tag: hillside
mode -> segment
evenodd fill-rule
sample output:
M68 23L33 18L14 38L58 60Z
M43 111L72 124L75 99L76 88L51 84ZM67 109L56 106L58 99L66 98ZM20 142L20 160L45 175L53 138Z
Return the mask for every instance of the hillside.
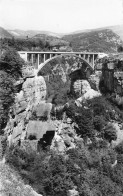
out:
M10 33L14 36L20 38L26 38L28 36L30 38L31 38L36 35L39 34L43 34L51 36L58 37L58 38L61 37L60 34L55 33L53 32L47 31L33 30L27 30L27 31L16 29L14 30L8 30L9 32Z
M72 47L73 51L88 51L103 52L112 53L117 52L117 50L118 46L123 44L123 30L122 25L118 25L116 26L104 27L96 29L89 29L77 31L67 34L61 34L48 31L32 30L28 30L26 31L17 29L15 30L8 30L10 34L16 38L20 38L24 39L28 37L29 38L32 40L35 40L36 42L39 40L43 41L48 42L51 47L59 46L68 46L68 45Z
M115 26L111 26L110 29L114 32L121 37L122 41L123 39L123 25L119 25Z
M65 35L62 39L63 39L70 42L74 51L87 51L104 52L115 52L117 51L117 47L123 43L123 42L120 37L111 30L107 29L103 29L105 30L100 30L96 31L86 32L74 34Z
M0 38L12 38L13 37L8 31L1 27L0 28Z
M44 34L36 34L36 35L31 38L33 39L40 40L44 41L44 40L48 42L49 42L50 46L53 46L51 47L56 46L61 46L65 45L63 46L69 45L69 42L66 41L59 38L55 36Z

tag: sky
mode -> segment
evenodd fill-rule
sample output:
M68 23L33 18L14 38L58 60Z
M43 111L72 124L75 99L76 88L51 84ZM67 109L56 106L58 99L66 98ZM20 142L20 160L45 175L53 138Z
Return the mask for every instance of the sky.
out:
M123 0L0 0L0 26L7 29L35 30L46 30L58 33L67 33L79 30L90 29L108 26L123 24Z

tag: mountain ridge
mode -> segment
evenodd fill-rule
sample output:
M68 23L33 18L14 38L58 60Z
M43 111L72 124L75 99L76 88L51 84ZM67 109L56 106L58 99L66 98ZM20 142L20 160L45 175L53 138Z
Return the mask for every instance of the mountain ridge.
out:
M59 51L59 46L65 45L70 47L72 51L83 51L88 52L86 51L92 52L90 51L101 52L109 52L107 53L117 52L119 46L123 46L123 25L116 25L118 26L113 26L105 28L104 27L96 29L92 29L76 31L72 33L66 34L59 34L48 31L41 31L31 30L25 31L17 29L18 30L9 30L9 32L2 28L1 32L2 32L0 36L5 37L9 36L8 37L10 38L15 37L15 39L19 39L20 38L25 39L30 41L34 39L37 43L39 39L40 40L49 44L49 46L54 47L58 47L57 51L58 49ZM66 50L65 48L62 49Z
M0 38L12 38L13 36L5 29L1 27L0 28Z
M61 38L66 35L76 34L89 32L102 30L107 29L113 30L116 34L120 36L123 41L123 24L121 25L109 26L97 28L89 29L79 30L67 33L57 33L49 31L41 30L19 30L21 29L8 30L8 32L14 36L14 35L18 37L24 37L29 36L29 37L33 36L32 37L36 35L37 34L44 34L54 36L60 38ZM15 34L17 33L18 35Z

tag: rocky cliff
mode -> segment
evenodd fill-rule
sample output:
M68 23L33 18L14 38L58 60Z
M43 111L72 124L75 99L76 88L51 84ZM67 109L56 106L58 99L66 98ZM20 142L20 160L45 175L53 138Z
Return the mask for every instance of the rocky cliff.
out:
M46 85L44 80L43 77L39 76L40 77L26 78L25 82L23 82L22 87L19 93L16 94L15 99L15 104L11 107L9 116L10 118L5 129L6 134L8 138L9 144L9 145L14 142L15 143L19 140L21 139L22 141L26 136L26 130L30 117L31 116L33 107L38 104L42 101L44 101L46 96Z

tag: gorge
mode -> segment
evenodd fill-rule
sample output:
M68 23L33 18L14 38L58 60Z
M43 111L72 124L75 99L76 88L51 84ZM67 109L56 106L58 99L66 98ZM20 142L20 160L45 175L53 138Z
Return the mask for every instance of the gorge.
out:
M109 75L101 70L94 70L80 58L73 56L65 55L51 60L42 67L36 76L28 63L24 65L23 60L13 51L9 50L7 54L6 50L2 55L2 59L0 63L0 76L1 98L1 122L0 148L1 155L0 186L0 190L3 196L7 194L14 195L40 195L47 196L54 195L61 196L66 195L70 196L87 195L122 195L122 163L123 165L122 157L123 153L122 148L123 135L122 134L123 128L122 123L123 113L121 107L118 103L113 101L114 94L122 97L122 94L117 91L108 91L106 85L110 86L112 79L109 80ZM96 62L99 65L110 64L110 61L113 61L115 68L119 69L120 64L122 68L122 58L111 60L109 56ZM108 72L112 71L109 68Z

